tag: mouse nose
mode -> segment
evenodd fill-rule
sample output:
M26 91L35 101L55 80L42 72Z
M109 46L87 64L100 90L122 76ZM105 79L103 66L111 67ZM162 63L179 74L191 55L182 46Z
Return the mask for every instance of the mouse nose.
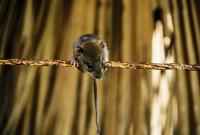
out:
M103 78L102 77L102 73L100 72L98 73L93 74L94 78L99 79Z

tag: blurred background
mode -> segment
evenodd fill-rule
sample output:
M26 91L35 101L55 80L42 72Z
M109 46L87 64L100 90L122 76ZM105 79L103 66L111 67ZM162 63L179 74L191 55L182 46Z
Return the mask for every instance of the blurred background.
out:
M70 60L72 57L72 44L74 40L82 34L93 33L98 35L105 40L110 51L110 60L135 63L154 62L166 63L173 62L192 64L200 63L200 0L95 0L0 0L0 58L22 58L43 60L46 59L53 59ZM102 135L200 135L200 71L170 71L136 70L109 69L102 80L98 80L98 86L100 114L100 120ZM79 72L76 68L50 67L12 66L0 66L0 135L92 135L96 134L96 130L92 82L88 74Z

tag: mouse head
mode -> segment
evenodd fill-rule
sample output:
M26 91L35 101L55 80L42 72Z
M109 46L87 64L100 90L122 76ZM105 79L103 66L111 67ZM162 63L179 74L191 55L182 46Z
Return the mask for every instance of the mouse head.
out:
M88 42L83 43L83 45L81 49L82 52L80 58L81 58L80 61L81 66L83 66L85 70L89 72L92 77L98 79L102 78L103 75L106 71L107 70L105 64L106 60L105 55L105 49L104 51L105 46L104 42L99 42L101 43L91 41L90 43L90 41Z
M108 61L108 51L105 42L97 37L95 37L92 35L93 37L91 38L87 38L89 39L82 42L79 42L79 43L78 47L76 43L76 46L73 48L77 50L75 52L74 50L75 56L79 65L79 69L82 71L87 71L92 77L97 79L101 79L104 74L105 73L107 69L105 65L105 62Z

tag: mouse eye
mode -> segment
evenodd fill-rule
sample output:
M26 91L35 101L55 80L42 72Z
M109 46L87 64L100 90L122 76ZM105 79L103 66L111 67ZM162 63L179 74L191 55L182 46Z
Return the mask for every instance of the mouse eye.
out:
M78 46L77 52L79 53L83 53L84 52L83 48L79 47Z
M93 69L93 66L91 65L87 65L88 69Z
M87 65L88 70L92 70L94 68L93 65L88 62L84 61L85 65Z

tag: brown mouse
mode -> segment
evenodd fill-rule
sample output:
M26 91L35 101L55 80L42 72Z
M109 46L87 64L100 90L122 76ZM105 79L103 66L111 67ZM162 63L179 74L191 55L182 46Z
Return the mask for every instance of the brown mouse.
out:
M83 72L87 71L92 77L93 78L97 79L101 79L104 74L106 71L107 70L105 64L108 60L108 50L105 42L97 36L93 34L86 34L81 36L77 39L75 41L73 44L73 59L72 63L75 64L78 69Z

